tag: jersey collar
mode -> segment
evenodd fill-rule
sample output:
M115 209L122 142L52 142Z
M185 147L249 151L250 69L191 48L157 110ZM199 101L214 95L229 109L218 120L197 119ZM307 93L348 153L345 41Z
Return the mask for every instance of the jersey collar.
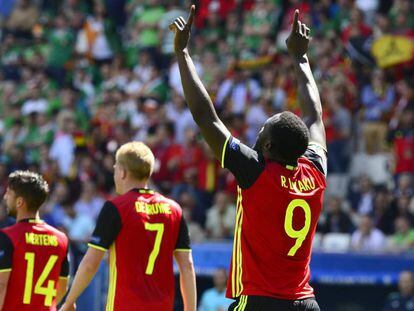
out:
M21 223L37 223L35 224L43 223L44 221L40 219L32 218L25 218L27 219L23 219L18 222Z
M139 193L142 194L154 194L155 192L154 190L146 188L134 188L131 190Z

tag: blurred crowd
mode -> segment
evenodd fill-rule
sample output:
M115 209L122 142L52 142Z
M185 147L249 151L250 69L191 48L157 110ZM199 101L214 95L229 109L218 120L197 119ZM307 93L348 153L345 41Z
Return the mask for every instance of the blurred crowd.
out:
M51 195L42 210L42 217L48 222L65 230L71 239L75 250L82 254L104 200L114 195L113 173L114 153L120 145L131 140L143 140L152 148L157 160L151 186L181 203L194 243L209 239L231 239L234 231L236 183L232 175L221 167L201 138L184 99L177 65L173 53L173 37L167 26L178 15L186 17L190 1L136 0L2 0L0 7L0 141L0 193L4 193L8 174L15 169L29 169L42 173L51 186ZM322 98L329 156L328 188L324 210L318 229L319 235L344 234L350 238L346 248L364 252L414 251L414 69L413 53L414 27L414 4L409 0L322 0L308 1L286 0L199 0L191 43L191 51L198 71L212 97L219 115L234 135L251 146L263 122L275 113L288 109L300 114L293 65L286 52L285 43L294 9L299 7L302 21L311 26L312 40L309 55ZM11 222L1 207L1 226Z

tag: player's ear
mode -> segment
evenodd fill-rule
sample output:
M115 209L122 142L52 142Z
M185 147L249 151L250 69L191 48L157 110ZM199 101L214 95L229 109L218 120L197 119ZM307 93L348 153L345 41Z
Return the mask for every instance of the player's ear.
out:
M128 173L126 169L122 167L122 169L121 174L122 172L121 177L122 179L126 179L126 178L128 174Z
M22 197L17 197L16 200L16 208L20 208L24 205L24 201Z
M264 143L263 148L266 153L269 153L272 145L271 144L270 140L268 140Z

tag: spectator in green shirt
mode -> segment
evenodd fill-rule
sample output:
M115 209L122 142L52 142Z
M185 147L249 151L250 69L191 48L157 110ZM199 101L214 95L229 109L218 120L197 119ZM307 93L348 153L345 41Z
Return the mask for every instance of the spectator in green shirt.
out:
M405 216L399 216L395 221L395 233L391 237L391 243L390 247L392 251L398 252L405 251L410 251L414 250L414 229L411 227L409 218Z
M61 86L65 81L65 66L71 57L73 50L73 46L75 38L73 33L68 26L67 19L63 16L59 16L54 20L55 27L47 35L47 39L49 47L48 52L46 59L46 63L48 67L48 71L51 77L57 81Z
M136 15L132 22L136 24L140 32L139 44L141 48L150 47L155 47L159 45L160 41L160 35L159 22L162 18L165 12L164 7L159 4L159 1L155 0L147 0L146 5L143 10Z

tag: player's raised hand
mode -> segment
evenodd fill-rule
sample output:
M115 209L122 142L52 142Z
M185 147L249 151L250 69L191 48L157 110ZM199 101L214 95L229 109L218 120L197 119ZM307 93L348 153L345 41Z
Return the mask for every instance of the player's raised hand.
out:
M309 40L310 29L303 23L299 22L299 11L300 10L296 9L294 15L291 32L286 42L289 54L295 57L301 57L306 54L308 49L309 44Z
M189 41L190 35L195 13L195 5L192 5L190 9L189 16L186 22L181 16L174 20L174 22L169 26L170 30L175 33L174 42L174 48L176 53L182 51L186 49Z

